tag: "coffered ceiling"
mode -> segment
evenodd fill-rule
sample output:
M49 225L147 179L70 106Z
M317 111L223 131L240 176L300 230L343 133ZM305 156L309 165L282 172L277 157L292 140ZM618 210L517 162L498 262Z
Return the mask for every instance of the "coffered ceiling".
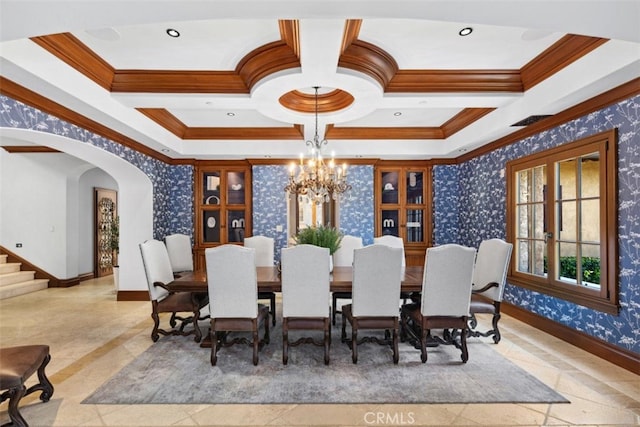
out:
M126 143L131 141L172 159L296 158L305 148L304 140L312 138L315 131L313 86L319 86L319 134L329 140L328 149L340 158L427 159L457 157L523 128L522 120L535 116L553 115L640 76L640 2L630 1L303 1L26 1L1 1L0 92L10 95L32 91L68 112L115 131ZM466 27L472 33L460 35Z

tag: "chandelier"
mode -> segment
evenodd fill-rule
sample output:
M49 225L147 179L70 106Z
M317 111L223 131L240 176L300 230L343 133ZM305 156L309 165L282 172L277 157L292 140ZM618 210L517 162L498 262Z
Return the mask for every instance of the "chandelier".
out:
M284 190L291 194L297 195L300 202L306 201L320 204L334 200L338 200L341 195L352 188L346 181L347 173L347 163L337 168L332 154L330 162L325 163L322 153L322 146L327 145L328 141L319 137L318 132L318 86L314 86L315 94L315 134L312 140L308 140L304 143L309 147L310 157L305 163L303 154L300 155L300 162L297 168L293 162L289 169L289 180Z

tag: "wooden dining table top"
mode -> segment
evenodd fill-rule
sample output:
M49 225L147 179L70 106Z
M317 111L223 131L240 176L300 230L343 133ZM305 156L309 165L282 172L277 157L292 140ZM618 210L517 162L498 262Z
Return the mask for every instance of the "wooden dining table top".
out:
M178 278L166 285L173 291L207 292L207 282L206 271L196 271L180 273ZM257 273L258 292L281 292L281 281L279 269L275 267L256 267ZM406 292L420 292L422 288L423 272L423 266L408 266L403 268L402 276L401 291ZM350 292L352 289L352 282L353 274L352 267L334 267L331 276L330 290L333 292Z

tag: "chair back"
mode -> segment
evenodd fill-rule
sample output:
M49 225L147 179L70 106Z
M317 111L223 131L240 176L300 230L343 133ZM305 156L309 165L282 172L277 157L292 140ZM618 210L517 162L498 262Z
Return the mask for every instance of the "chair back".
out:
M274 265L274 238L263 236L252 236L250 237L245 237L244 242L244 246L248 248L254 248L256 253L256 266L265 266L269 267Z
M481 294L495 301L501 301L503 297L504 289L506 282L507 272L510 261L513 245L497 238L482 241L477 252L473 277L473 289L479 289L492 282L498 283L498 287L492 287Z
M383 235L385 236L375 237L374 240L374 244L381 245L385 245L390 247L402 249L402 266L404 267L406 264L404 249L404 242L402 238L396 236L390 235Z
M159 301L165 298L169 294L166 290L160 287L154 285L154 283L159 282L166 284L174 280L173 272L167 249L164 243L158 240L151 239L144 242L139 245L140 249L148 285L149 294L152 301Z
M476 249L454 244L446 244L441 246L428 248L426 254L422 290L421 313L425 316L448 316L457 317L469 315L473 271Z
M193 271L194 269L192 246L190 236L183 234L172 234L165 237L165 243L169 256L173 272L175 273L189 271Z
M363 247L363 241L361 237L354 236L350 235L346 235L342 238L340 246L337 251L333 255L333 262L334 266L340 267L345 266L349 266L349 267L353 265L354 251L355 249L359 249Z
M352 310L353 316L399 316L399 311L398 303L399 299L402 273L402 249L388 246L375 244L354 251L352 290Z
M257 290L257 275L255 261L255 249L226 243L225 245L205 249L205 255L211 318L257 318L258 313Z
M330 296L329 249L307 244L304 244L282 249L281 260L282 271L281 275L282 297L282 317L319 317L328 318L330 314Z

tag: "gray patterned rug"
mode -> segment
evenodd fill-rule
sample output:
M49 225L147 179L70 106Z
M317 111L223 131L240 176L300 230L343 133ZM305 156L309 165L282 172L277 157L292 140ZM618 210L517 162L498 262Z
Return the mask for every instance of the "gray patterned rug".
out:
M271 343L261 350L258 367L251 363L252 348L240 344L219 350L217 367L210 366L210 349L200 348L191 337L163 337L83 401L90 404L177 404L304 403L569 403L565 398L493 350L492 345L475 339L469 340L469 361L465 364L460 363L460 351L451 345L428 349L428 360L426 364L420 363L420 352L406 343L400 343L400 360L398 365L392 364L390 348L370 343L359 346L358 364L353 365L349 346L340 342L340 326L333 328L330 365L323 365L323 348L310 345L290 347L288 366L282 365L282 341L280 324L271 330ZM298 335L290 332L290 340Z

